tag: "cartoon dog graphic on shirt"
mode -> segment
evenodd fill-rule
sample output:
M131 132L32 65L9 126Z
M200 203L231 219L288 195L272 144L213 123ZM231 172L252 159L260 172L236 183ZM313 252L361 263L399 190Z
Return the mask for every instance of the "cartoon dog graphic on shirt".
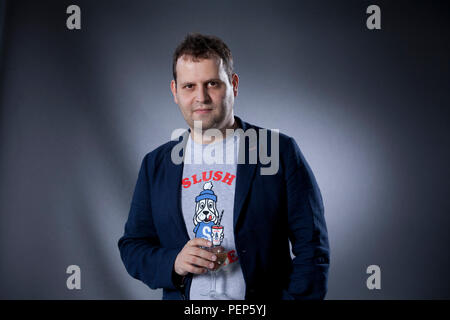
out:
M217 201L217 197L212 190L213 185L212 182L206 182L203 187L203 191L195 198L196 204L195 209L195 213L193 217L194 226L193 232L195 233L195 237L199 238L203 238L207 240L212 241L211 232L214 225L220 225L221 216L218 211L216 205ZM222 231L220 242L222 242L223 238L223 233Z

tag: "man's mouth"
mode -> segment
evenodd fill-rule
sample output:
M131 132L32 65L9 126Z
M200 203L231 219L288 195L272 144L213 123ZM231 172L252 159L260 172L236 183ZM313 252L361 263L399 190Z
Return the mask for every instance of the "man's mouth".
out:
M212 109L208 109L204 108L205 109L198 109L194 110L194 113L203 114L204 114L208 113L212 111Z

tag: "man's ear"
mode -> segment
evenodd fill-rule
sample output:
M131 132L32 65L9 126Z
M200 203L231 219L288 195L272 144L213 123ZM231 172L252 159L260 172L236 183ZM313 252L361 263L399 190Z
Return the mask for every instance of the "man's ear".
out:
M237 97L238 93L238 89L239 79L238 75L235 73L233 73L232 78L233 92L235 97Z
M178 101L176 93L177 93L176 84L175 80L171 80L170 87L172 93L174 98L174 101L177 105L178 103Z

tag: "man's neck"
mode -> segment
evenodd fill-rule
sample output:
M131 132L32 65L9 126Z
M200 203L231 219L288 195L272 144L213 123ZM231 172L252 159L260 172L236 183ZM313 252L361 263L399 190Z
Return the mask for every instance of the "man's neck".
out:
M238 128L238 124L234 117L232 119L232 123L229 124L223 128L219 129L222 134L221 136L209 135L205 134L206 129L201 132L197 130L196 132L192 127L191 130L191 137L193 141L199 144L208 144L220 141L227 138L227 135L230 135L230 133L226 133L227 129L232 129L234 130Z

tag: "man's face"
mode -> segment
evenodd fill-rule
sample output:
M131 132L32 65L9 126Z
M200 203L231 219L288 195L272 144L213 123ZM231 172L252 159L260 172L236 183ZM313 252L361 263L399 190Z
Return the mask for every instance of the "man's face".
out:
M171 84L171 88L175 101L179 106L185 120L192 129L194 126L194 121L202 121L202 130L212 128L222 129L233 122L233 110L234 98L237 94L238 78L236 74L233 75L231 84L221 59L217 58L193 60L191 57L183 55L178 60L176 66L177 81L172 80Z

